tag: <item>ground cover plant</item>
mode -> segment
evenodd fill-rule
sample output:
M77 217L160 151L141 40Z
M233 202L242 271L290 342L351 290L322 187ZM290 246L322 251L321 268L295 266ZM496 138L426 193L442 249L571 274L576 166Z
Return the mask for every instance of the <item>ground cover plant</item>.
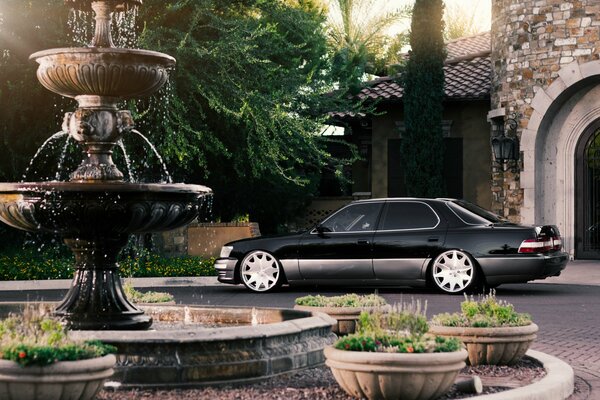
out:
M493 291L490 294L483 296L476 300L473 296L469 297L465 294L465 299L461 304L461 313L444 313L436 315L432 318L431 323L437 325L453 327L496 327L525 326L532 323L531 316L526 313L520 313L516 312L513 305L506 301L497 299Z
M391 312L362 312L359 318L357 332L338 339L334 347L340 350L370 352L403 353L417 353L452 352L461 349L462 345L458 339L441 337L428 334L429 327L425 314L425 310L417 300L409 303L402 303L394 305Z
M130 282L124 282L123 289L125 294L129 300L135 303L163 303L170 302L174 301L174 296L169 293L165 292L159 292L153 291L141 292L135 289Z
M28 304L22 314L9 315L6 319L0 321L0 359L11 360L22 366L37 365L42 366L51 364L60 361L70 361L87 359L99 357L115 352L116 348L98 341L76 341L69 338L68 331L62 321L49 315L43 306L37 307Z
M301 297L295 299L295 304L301 306L324 307L375 307L387 305L387 301L382 297L376 294L362 295L352 293L339 296L333 296L329 297L320 295L309 295Z

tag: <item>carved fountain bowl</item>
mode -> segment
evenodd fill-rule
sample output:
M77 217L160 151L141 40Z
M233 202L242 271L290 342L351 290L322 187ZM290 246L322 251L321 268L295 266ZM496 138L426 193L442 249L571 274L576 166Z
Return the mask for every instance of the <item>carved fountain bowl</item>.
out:
M174 229L185 225L198 216L200 198L210 193L212 189L199 185L173 184L137 184L118 182L102 183L52 182L0 183L0 220L16 228L28 231L43 231L56 233L66 237L84 238L89 237L102 237L132 233L154 232Z
M169 70L175 66L175 58L162 53L146 50L91 47L89 48L66 48L45 50L32 54L29 58L39 62L37 76L41 84L48 89L63 96L75 98L81 96L120 98L127 98L147 96L155 92L167 82Z

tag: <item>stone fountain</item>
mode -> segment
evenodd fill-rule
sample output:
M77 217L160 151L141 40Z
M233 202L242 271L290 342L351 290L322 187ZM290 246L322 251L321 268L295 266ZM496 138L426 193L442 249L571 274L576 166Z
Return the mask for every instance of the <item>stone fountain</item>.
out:
M111 19L113 12L141 4L141 0L66 0L67 5L95 12L95 33L90 47L50 49L29 56L38 63L37 77L44 87L60 95L74 98L78 103L78 109L65 115L63 128L82 148L84 155L81 165L71 173L69 182L0 183L0 219L11 226L28 231L42 231L60 234L75 256L76 271L70 290L55 312L67 320L72 329L133 330L148 329L153 319L127 300L121 285L116 257L127 242L129 234L173 229L187 224L197 216L200 198L212 191L208 187L197 185L171 184L138 184L123 181L123 174L113 162L112 153L114 145L134 128L131 112L117 108L122 99L151 95L167 82L169 71L175 64L175 59L165 54L144 50L115 48L111 36Z
M130 234L173 229L187 224L197 216L200 199L212 191L201 185L168 184L142 184L126 182L112 159L112 150L116 143L134 127L130 111L118 109L120 100L153 94L168 80L168 70L174 67L176 60L165 54L144 50L115 48L111 36L111 13L141 5L142 0L64 0L67 4L78 9L95 11L95 35L89 47L55 49L38 52L30 57L39 63L37 75L40 82L51 91L75 99L79 107L64 117L63 130L79 143L84 153L83 161L66 182L48 181L44 182L0 183L0 220L18 229L59 233L75 255L76 272L69 291L60 304L50 306L75 329L74 336L83 339L99 339L118 347L115 379L124 387L180 387L229 382L253 381L286 372L322 364L324 360L322 349L336 339L330 328L336 321L327 315L294 310L242 307L172 306L138 308L127 300L121 285L116 258ZM23 304L0 303L0 317L23 308ZM149 329L154 318L160 328Z

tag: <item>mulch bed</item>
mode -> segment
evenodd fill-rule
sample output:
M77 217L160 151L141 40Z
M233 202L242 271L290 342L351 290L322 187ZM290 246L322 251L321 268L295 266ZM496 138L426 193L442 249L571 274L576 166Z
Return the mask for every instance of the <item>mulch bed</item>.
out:
M102 400L161 399L208 399L231 400L257 400L261 399L278 400L307 400L352 399L337 384L328 367L319 367L271 378L263 382L245 385L208 387L198 389L174 390L136 390L116 391L105 389L98 395L97 399ZM496 393L514 387L523 386L541 379L545 375L545 371L537 361L525 358L514 366L492 366L466 367L461 372L461 376L478 375L484 383L484 394ZM446 400L467 398L474 396L459 392L454 385L450 392L440 398ZM486 386L486 382L499 383L505 383L510 386Z

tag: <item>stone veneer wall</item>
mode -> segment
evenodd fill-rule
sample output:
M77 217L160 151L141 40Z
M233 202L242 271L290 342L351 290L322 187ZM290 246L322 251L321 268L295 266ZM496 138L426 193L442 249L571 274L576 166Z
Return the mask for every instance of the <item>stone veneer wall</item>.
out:
M537 92L541 89L546 90L559 75L559 70L574 62L582 63L599 59L600 43L600 0L565 1L561 0L492 0L492 56L493 69L490 120L494 129L503 122L503 117L515 112L520 115L517 135L520 139L522 130L527 127L533 111L532 102ZM520 212L523 205L523 191L521 187L519 173L504 172L495 169L492 178L492 209L516 222L520 222ZM522 171L523 164L521 159L520 166Z

